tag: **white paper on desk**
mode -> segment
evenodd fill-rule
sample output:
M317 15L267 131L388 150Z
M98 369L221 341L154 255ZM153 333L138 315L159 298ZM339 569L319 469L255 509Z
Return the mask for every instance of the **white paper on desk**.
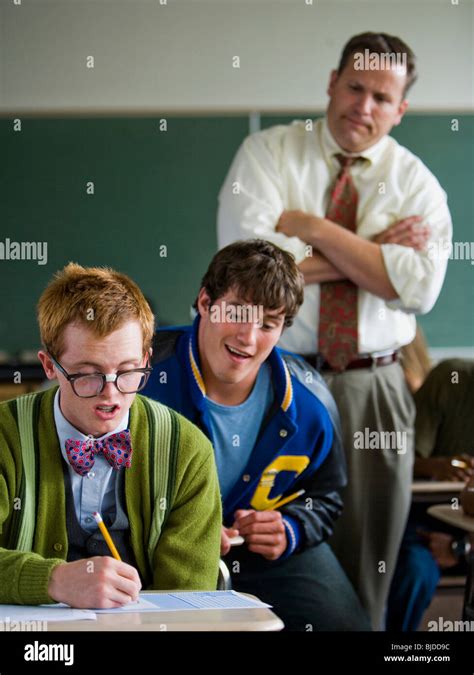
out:
M82 620L94 620L97 618L94 611L78 609L73 609L63 604L53 604L49 605L32 606L20 605L0 605L0 620L3 624L17 622L29 622L33 621L38 622L69 621Z
M265 608L272 607L270 605L254 600L234 591L212 591L210 592L187 592L165 593L152 593L140 594L138 602L125 605L119 608L94 610L98 613L111 613L161 611L172 611L218 609L231 610L229 609Z

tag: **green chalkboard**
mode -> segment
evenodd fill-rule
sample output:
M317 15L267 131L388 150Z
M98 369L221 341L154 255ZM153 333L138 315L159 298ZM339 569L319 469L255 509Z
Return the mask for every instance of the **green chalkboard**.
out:
M133 277L153 303L160 322L181 323L189 321L189 310L203 273L216 248L215 216L217 194L237 147L248 132L248 117L167 117L167 130L160 130L159 115L155 118L47 119L22 119L20 131L15 131L12 119L0 119L0 145L2 152L0 183L0 245L8 238L13 242L46 242L48 257L45 266L31 260L0 260L0 349L13 353L39 346L34 307L42 290L55 271L72 259L85 265L109 265ZM472 192L474 116L459 115L459 132L451 131L451 116L411 115L396 130L395 136L423 159L436 174L449 196L457 241L471 241L474 209ZM432 313L422 320L431 346L472 346L474 342L472 266L469 261L451 261L441 297ZM294 118L262 117L262 127ZM94 194L87 194L87 182L94 182Z
M34 348L39 344L35 315L35 305L42 290L55 271L71 260L87 265L111 266L131 276L151 300L160 321L171 323L188 323L190 306L198 290L201 277L216 248L216 197L230 160L248 131L248 117L216 118L167 118L167 130L160 130L160 119L23 119L21 131L14 131L12 120L0 119L0 145L3 159L0 180L0 203L1 241L47 241L48 261L44 267L32 261L0 261L0 349L10 352ZM94 182L94 194L87 194L88 181Z
M446 279L438 301L431 313L419 318L431 346L474 346L474 188L474 116L458 115L425 117L413 115L408 117L393 132L393 136L421 158L436 176L447 193L453 221L453 242L468 244L472 257L468 259L453 259L449 261ZM457 126L453 120L458 120L459 127L456 132L452 128Z

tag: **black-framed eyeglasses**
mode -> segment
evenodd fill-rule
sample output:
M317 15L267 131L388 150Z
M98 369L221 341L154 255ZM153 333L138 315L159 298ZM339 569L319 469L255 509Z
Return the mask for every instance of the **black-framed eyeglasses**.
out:
M128 394L136 393L144 388L153 369L151 366L118 372L114 374L93 373L89 374L80 374L82 373L69 374L53 356L49 355L54 364L71 385L74 392L78 397L85 398L91 398L99 395L103 390L107 382L113 382L117 388L121 393Z

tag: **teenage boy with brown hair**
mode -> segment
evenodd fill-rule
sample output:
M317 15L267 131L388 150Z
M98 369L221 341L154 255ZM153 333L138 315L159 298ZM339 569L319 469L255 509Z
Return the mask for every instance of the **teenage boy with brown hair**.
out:
M307 363L275 347L285 326L290 326L303 300L303 280L292 255L265 241L253 240L233 243L215 255L203 279L196 303L198 314L192 326L159 330L155 342L154 372L145 393L173 407L199 426L213 442L224 509L221 551L230 570L234 589L255 594L272 605L289 630L368 630L367 619L354 592L325 540L331 535L334 522L343 508L339 492L346 482L345 464L339 436L339 419L335 404L321 377ZM231 538L240 534L245 544L231 549Z

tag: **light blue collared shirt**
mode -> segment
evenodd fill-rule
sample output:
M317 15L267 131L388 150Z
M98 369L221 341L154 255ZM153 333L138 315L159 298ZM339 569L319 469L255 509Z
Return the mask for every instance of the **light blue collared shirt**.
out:
M102 453L95 456L95 462L92 470L88 475L83 477L74 471L68 460L65 448L65 443L67 439L86 441L89 437L83 434L70 424L61 411L59 401L59 388L54 399L54 418L62 455L67 465L70 477L76 516L82 528L91 533L97 529L97 525L92 515L94 511L100 512L104 519L107 515L114 516L116 509L116 491L117 472L112 469ZM96 440L102 440L113 433L118 433L128 428L129 411L113 432L108 433Z

